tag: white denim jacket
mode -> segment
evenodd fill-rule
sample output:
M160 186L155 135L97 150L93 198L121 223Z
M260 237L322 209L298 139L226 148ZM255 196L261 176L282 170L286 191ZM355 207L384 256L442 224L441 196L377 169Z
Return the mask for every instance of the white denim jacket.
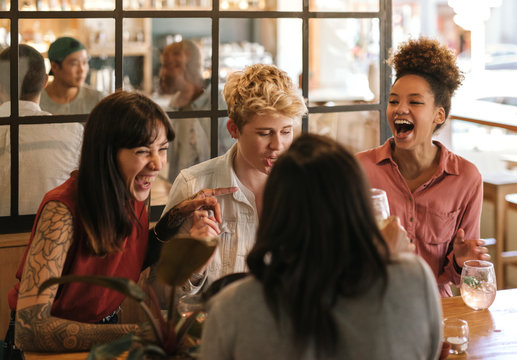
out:
M196 165L186 169L182 170L174 182L170 191L168 200L162 216L176 204L205 188L236 187L240 188L234 193L216 197L221 207L222 221L220 225L219 244L212 260L207 269L207 277L205 286L223 276L231 273L248 271L246 264L246 257L254 244L258 221L258 215L252 192L243 186L238 179L232 165L237 149L237 143L223 155ZM187 219L178 233L188 233L192 224L191 219Z

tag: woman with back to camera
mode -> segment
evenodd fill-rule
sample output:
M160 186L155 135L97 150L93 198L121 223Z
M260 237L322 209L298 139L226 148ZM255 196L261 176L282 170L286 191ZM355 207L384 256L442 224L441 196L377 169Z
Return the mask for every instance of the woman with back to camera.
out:
M210 301L207 320L204 326L201 353L203 359L237 359L241 360L264 359L437 359L441 343L441 309L434 277L424 260L410 253L391 255L377 225L373 214L368 183L356 159L341 145L329 138L307 134L299 137L277 161L267 181L256 243L246 260L252 275L225 288ZM399 236L405 238L405 231L399 227Z
M462 266L466 260L473 259L489 260L489 256L480 235L480 220L482 201L482 178L475 165L451 152L439 142L433 140L433 135L443 124L449 115L452 95L460 85L463 77L456 64L456 57L448 48L437 41L422 37L417 40L411 40L400 45L397 52L390 60L397 74L389 96L387 111L387 120L394 136L381 146L356 155L363 166L372 186L380 188L387 192L391 213L398 216L416 247L416 252L427 261L437 279L440 295L444 297L452 296L449 283L459 284Z
M14 324L14 314L16 310L15 335L16 345L24 351L43 351L62 352L88 350L95 344L108 342L130 332L149 339L154 338L149 326L142 324L128 324L116 325L118 308L126 296L114 290L82 283L74 283L51 287L38 296L38 288L46 279L68 274L118 276L137 281L142 269L157 260L161 244L149 228L146 200L153 182L166 161L168 144L175 136L167 116L160 107L143 95L119 91L105 98L93 109L86 122L79 171L73 173L67 181L46 194L38 211L28 247L17 274L19 281L9 294L9 304L12 310L11 337ZM162 227L168 227L171 233L178 230L184 219L203 207L212 207L220 222L220 212L215 197L209 196L199 198L184 201L172 208ZM226 193L232 189L207 189L203 195ZM205 237L207 232L197 228L191 231L192 236Z

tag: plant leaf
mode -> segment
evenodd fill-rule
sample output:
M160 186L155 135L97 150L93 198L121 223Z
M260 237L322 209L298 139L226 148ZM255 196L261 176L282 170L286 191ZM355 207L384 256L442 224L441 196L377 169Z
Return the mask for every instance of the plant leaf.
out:
M218 238L201 239L191 237L187 235L176 235L166 242L162 247L160 259L157 265L157 275L162 281L171 286L178 286L184 284L189 278L191 274L205 264L215 250L218 242Z
M473 288L479 288L481 285L480 281L476 278L472 276L465 276L463 282L469 286Z
M88 356L87 360L106 360L115 358L120 355L126 351L131 347L134 337L133 333L129 333L109 343L104 344L96 345L92 348Z
M72 282L82 282L102 286L119 292L131 298L140 302L146 299L146 293L135 283L129 279L117 277L99 276L65 275L58 278L52 277L43 282L39 288L38 295L51 286L58 284L60 285Z

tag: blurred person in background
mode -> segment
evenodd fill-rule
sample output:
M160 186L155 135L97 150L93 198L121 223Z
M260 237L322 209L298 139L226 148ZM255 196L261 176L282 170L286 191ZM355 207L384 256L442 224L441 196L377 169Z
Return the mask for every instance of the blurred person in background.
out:
M57 39L49 46L48 53L48 59L50 60L51 68L49 75L53 75L53 79L46 88L41 97L41 108L53 114L88 114L93 108L105 95L105 94L85 85L85 83L89 70L88 62L89 58L86 48L80 41L71 37L62 37Z
M19 125L19 198L18 207L20 215L34 214L46 192L66 181L72 171L78 167L83 133L83 125L78 123L62 123L58 124L41 124ZM36 49L24 44L19 44L19 51L18 77L19 107L19 116L28 116L51 115L39 107L41 94L48 81L43 57ZM9 215L10 205L10 176L6 174L0 178L0 216ZM10 170L10 137L1 135L0 139L4 139L0 153L0 163L4 164L2 171ZM0 55L0 71L5 74L9 73L11 48L6 48ZM10 98L10 76L1 76L0 81L0 91ZM11 102L7 101L0 105L0 116L9 116L11 112Z
M195 42L187 39L169 44L163 49L160 59L161 64L159 73L160 101L166 111L186 111L211 110L211 84L203 78L203 58L201 50ZM171 147L168 180L173 181L182 169L195 165L210 158L210 118L195 118L193 119L173 119L173 125L177 133L176 139ZM234 141L227 133L224 122L220 122L219 131L220 136L219 143L219 153L224 153L230 148ZM218 91L218 109L226 109L226 104Z

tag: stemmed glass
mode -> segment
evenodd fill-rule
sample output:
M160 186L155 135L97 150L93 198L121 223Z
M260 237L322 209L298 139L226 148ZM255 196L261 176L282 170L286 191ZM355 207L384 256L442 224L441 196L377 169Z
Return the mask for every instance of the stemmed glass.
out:
M375 217L379 228L381 229L385 226L385 221L390 215L389 205L386 193L383 189L372 188L371 193L372 203Z
M491 262L479 260L469 260L464 263L461 275L461 283L460 290L462 298L466 305L475 310L487 309L493 302L495 298L497 289L494 268Z

